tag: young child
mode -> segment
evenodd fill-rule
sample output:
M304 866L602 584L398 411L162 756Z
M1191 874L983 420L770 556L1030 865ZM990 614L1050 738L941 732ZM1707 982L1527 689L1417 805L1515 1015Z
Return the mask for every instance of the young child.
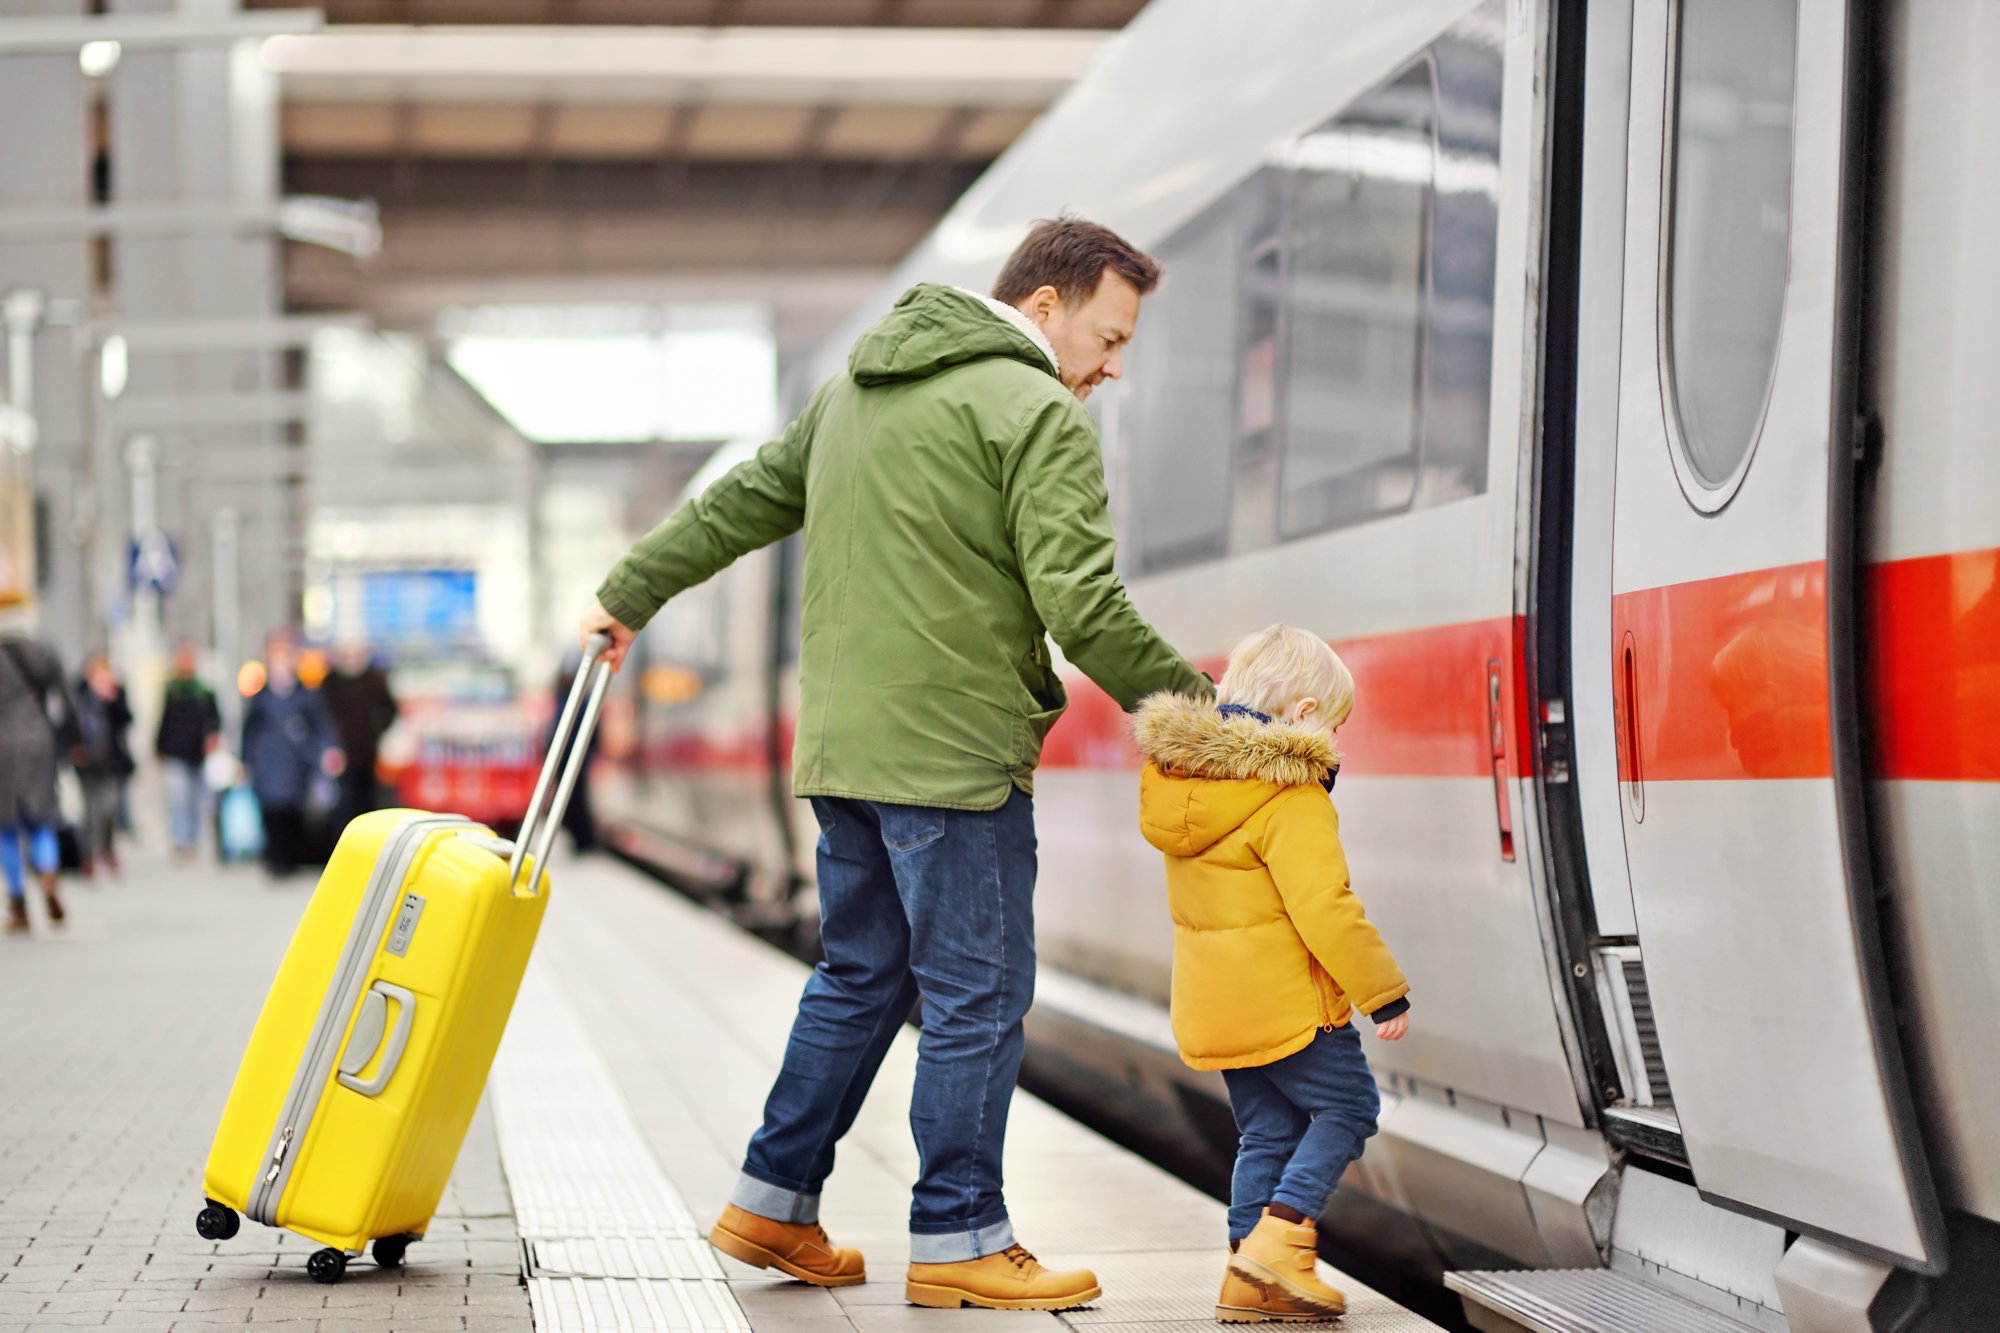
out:
M1357 1010L1373 1019L1379 1038L1397 1041L1406 1031L1409 985L1352 891L1329 792L1339 761L1332 736L1353 708L1354 686L1347 668L1325 642L1304 630L1280 624L1245 639L1232 653L1214 706L1167 693L1150 697L1138 711L1134 733L1148 760L1141 781L1141 831L1165 856L1169 907L1175 930L1170 1016L1182 1057L1193 1068L1222 1070L1240 1135L1228 1221L1232 1255L1215 1312L1220 1322L1325 1320L1344 1312L1344 1297L1315 1274L1316 1218L1376 1127L1379 1096L1351 1016Z

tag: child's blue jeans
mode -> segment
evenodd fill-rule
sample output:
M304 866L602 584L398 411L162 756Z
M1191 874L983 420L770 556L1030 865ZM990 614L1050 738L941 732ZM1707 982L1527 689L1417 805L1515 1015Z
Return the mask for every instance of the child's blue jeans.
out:
M1234 1170L1228 1224L1231 1241L1249 1235L1266 1206L1280 1202L1315 1220L1321 1215L1348 1165L1361 1155L1366 1139L1376 1132L1380 1098L1353 1021L1344 1027L1319 1032L1309 1046L1272 1064L1223 1071L1240 1137Z
M38 873L51 873L58 869L60 854L56 830L51 826L14 827L0 827L0 875L4 875L9 896L16 900L24 898L24 870L22 862L22 843L26 844L30 861Z

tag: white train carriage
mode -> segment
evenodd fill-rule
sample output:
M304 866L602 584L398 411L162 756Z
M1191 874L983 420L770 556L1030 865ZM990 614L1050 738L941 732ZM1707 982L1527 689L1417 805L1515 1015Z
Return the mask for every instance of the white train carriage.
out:
M1974 0L1438 0L1155 0L1084 80L977 184L822 358L837 374L852 335L916 279L985 286L1030 220L1068 209L1112 226L1165 263L1121 382L1094 396L1131 595L1168 638L1211 667L1242 634L1279 619L1325 632L1353 665L1359 692L1336 797L1358 890L1414 982L1411 1037L1369 1049L1386 1095L1381 1134L1336 1201L1330 1231L1443 1272L1484 1320L1605 1303L1636 1329L1663 1292L1750 1328L2000 1328L2000 1072L1987 1035L2000 1004L2000 737L2000 481L1979 461L2000 406L2000 135L2000 24ZM1145 1142L1226 1134L1219 1082L1178 1066L1165 1025L1169 936L1157 855L1136 836L1137 760L1111 702L1071 670L1072 710L1052 735L1038 785L1042 963L1030 1067ZM649 771L627 835L750 869L752 901L810 903L810 812L783 799L794 597L783 551L726 571L686 612L714 621L702 648L668 617L642 640L648 660L700 667L704 697L647 708L655 755L722 759ZM736 795L699 797L719 764Z

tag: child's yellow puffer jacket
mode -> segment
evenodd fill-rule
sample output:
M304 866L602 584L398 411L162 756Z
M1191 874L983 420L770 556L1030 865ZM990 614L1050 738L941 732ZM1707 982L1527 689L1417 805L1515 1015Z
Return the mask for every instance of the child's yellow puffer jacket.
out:
M1334 807L1321 784L1337 761L1331 742L1322 732L1218 712L1213 704L1160 693L1144 701L1135 719L1135 735L1148 760L1141 780L1141 829L1148 841L1165 853L1169 907L1175 928L1171 1006L1173 1026L1184 1062L1197 1069L1241 1068L1272 1063L1309 1045L1317 1030L1345 1025L1356 1007L1368 1014L1406 995L1410 987L1350 887Z

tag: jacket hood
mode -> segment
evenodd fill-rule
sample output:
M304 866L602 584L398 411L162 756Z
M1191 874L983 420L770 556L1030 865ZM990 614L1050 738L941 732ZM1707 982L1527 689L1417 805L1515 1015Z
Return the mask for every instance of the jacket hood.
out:
M1134 720L1134 737L1150 762L1142 778L1141 829L1148 841L1171 856L1196 856L1237 828L1288 787L1321 784L1339 761L1335 747L1324 733L1278 722L1264 723L1251 716L1222 714L1213 704L1163 692L1143 701Z
M904 294L890 312L864 332L852 348L847 367L852 378L864 387L925 378L957 365L994 356L1017 360L1055 376L1055 355L1030 321L1009 307L966 290L937 284L918 284Z

